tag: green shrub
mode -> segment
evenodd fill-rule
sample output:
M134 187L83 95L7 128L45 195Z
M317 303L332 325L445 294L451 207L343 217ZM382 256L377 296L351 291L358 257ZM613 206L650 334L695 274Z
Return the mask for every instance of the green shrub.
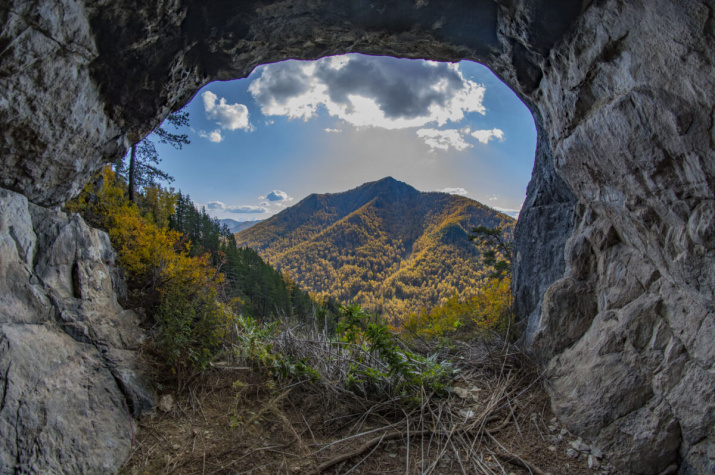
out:
M236 319L231 309L217 300L215 290L210 290L205 293L194 295L188 294L185 289L177 288L163 294L155 316L160 329L159 348L167 363L176 372L182 372L192 369L205 369L216 352L221 349Z
M347 388L361 396L396 397L410 399L419 394L422 389L441 395L446 394L448 384L454 373L450 364L446 362L438 363L435 356L425 357L414 353L399 345L396 336L385 323L366 313L358 306L351 306L343 308L343 320L338 328L341 341L351 344L347 350L354 363L350 365L345 383ZM372 319L375 323L365 323Z

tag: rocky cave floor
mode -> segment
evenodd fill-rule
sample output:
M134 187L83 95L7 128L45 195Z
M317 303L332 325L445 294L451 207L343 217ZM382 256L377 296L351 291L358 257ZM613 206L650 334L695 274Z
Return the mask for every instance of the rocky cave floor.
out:
M413 433L408 447L406 433L392 439L384 428L395 423L381 415L370 415L370 407L363 411L341 404L339 398L328 398L315 393L307 383L277 389L270 377L247 369L211 370L200 382L175 400L167 386L156 410L137 424L132 454L121 469L121 475L148 474L300 474L307 473L354 474L422 473L443 474L488 473L512 475L523 474L617 474L597 448L590 446L560 426L550 409L548 398L540 382L513 388L515 396L507 407L499 408L501 423L487 436L483 431L480 437L453 435L454 444L430 432L421 437ZM466 380L450 399L450 404L464 407L459 414L474 418L467 407L476 403L481 390ZM473 447L472 462L468 462L466 447ZM338 461L341 455L358 453L346 460ZM345 440L358 432L365 435Z

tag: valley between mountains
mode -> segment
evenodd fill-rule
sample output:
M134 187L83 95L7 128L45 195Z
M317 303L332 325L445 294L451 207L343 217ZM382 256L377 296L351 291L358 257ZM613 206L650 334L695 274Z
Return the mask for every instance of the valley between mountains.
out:
M481 265L478 248L467 237L474 226L503 227L505 237L511 240L516 220L469 198L437 192L421 192L404 183L389 177L341 193L312 195L274 216L235 234L237 245L255 249L261 256L303 288L321 298L332 296L342 301L360 304L367 309L381 314L389 321L395 322L408 313L430 308L455 295L471 296L490 272Z

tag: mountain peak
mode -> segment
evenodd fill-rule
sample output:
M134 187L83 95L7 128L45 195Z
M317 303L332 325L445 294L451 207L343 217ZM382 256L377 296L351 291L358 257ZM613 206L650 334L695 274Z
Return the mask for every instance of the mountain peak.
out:
M396 186L402 186L406 187L413 188L413 187L404 182L402 182L390 176L372 182L367 182L361 186L375 185Z
M365 183L354 190L366 191L370 191L376 194L376 195L384 192L388 192L391 194L395 194L395 193L408 195L411 194L419 194L419 191L407 183L397 180L389 175L388 177L372 182Z
M468 239L469 231L475 226L504 227L511 237L513 220L471 199L442 193L422 193L411 186L392 177L386 177L344 192L313 195L267 220L236 235L237 244L254 248L261 256L288 273L306 289L324 295L332 295L346 302L356 302L389 315L398 315L428 307L443 299L472 287L484 277L486 270L480 265L477 247Z

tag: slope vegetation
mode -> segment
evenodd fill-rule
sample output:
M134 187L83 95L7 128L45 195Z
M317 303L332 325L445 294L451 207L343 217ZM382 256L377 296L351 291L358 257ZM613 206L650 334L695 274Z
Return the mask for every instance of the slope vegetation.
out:
M468 294L488 273L481 267L477 249L468 239L468 232L473 226L504 227L508 236L512 233L515 220L471 199L437 192L424 193L392 178L385 178L342 193L311 195L292 207L235 235L238 246L250 247L307 289L320 295L332 295L344 301L352 301L392 318L442 302L454 294Z

